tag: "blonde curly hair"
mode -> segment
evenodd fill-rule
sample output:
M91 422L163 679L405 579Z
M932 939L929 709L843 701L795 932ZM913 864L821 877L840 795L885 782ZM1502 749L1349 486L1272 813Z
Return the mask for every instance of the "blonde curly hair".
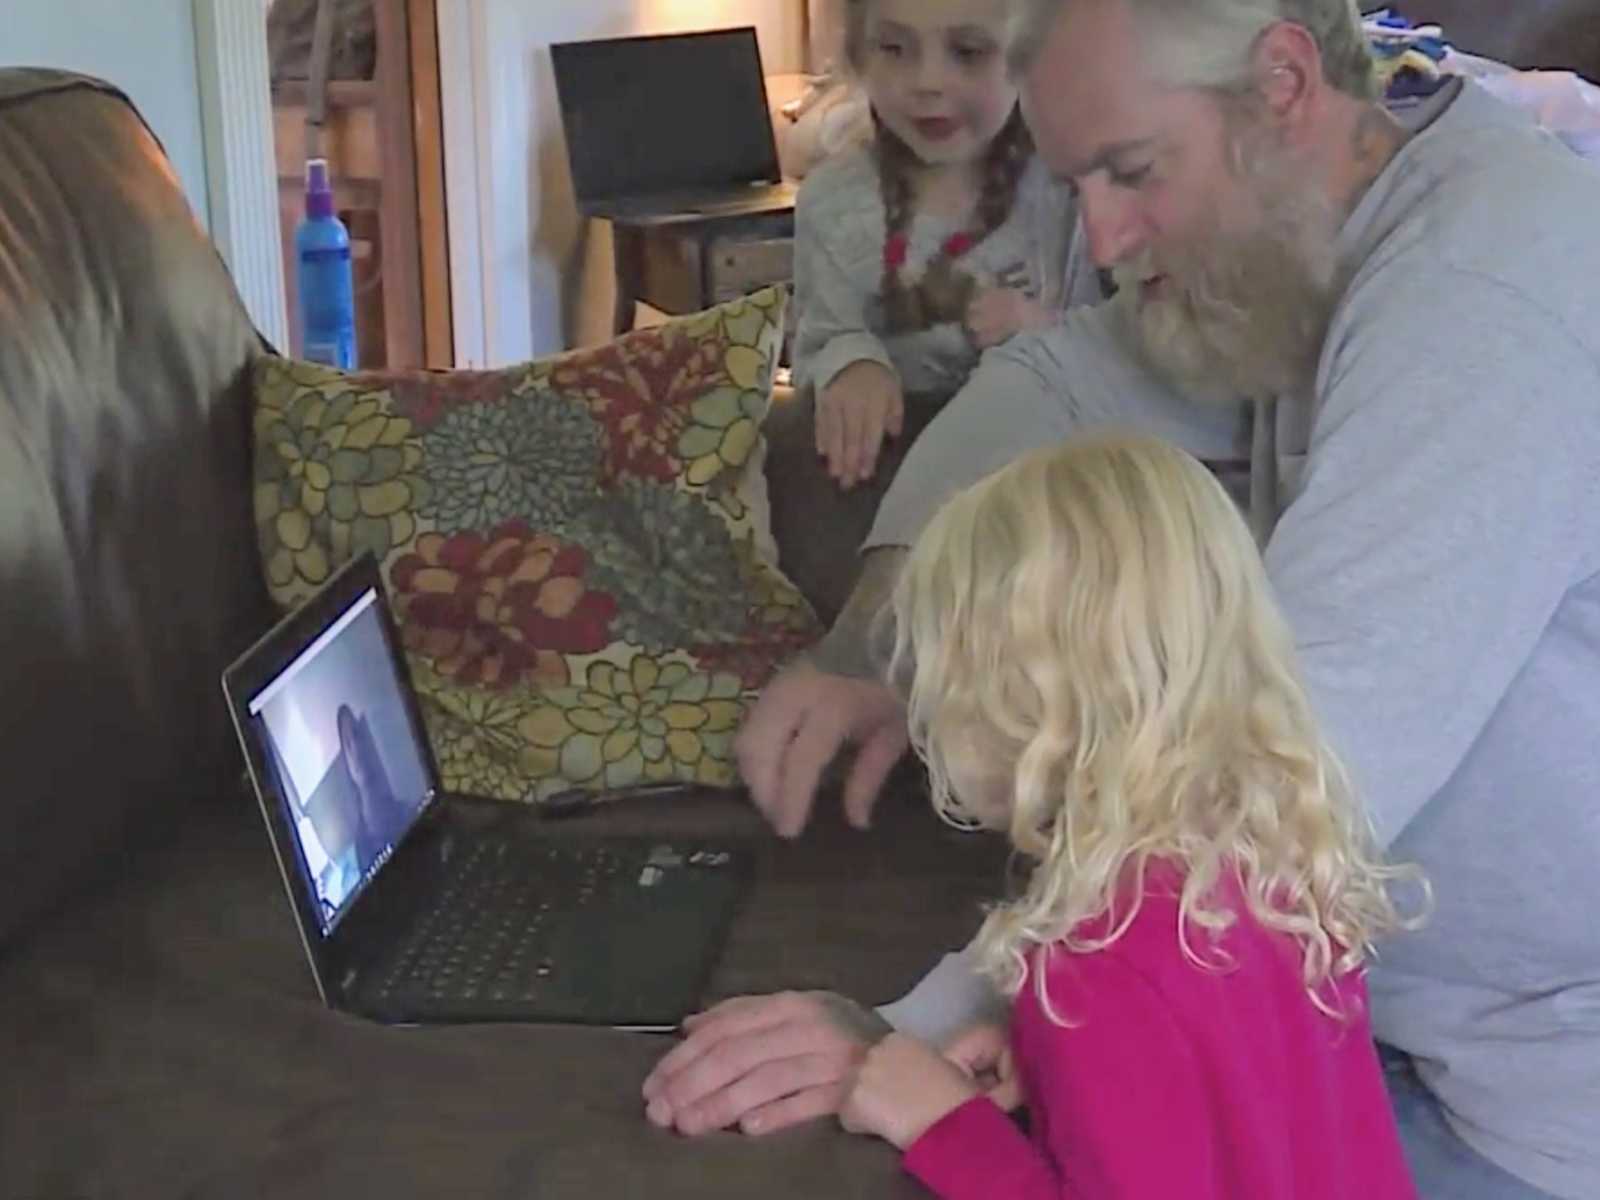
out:
M1196 950L1194 931L1220 934L1235 916L1213 902L1213 887L1226 872L1235 873L1254 919L1300 944L1304 985L1319 1009L1343 1015L1331 980L1361 967L1379 934L1406 925L1389 894L1390 882L1417 872L1384 864L1345 773L1318 728L1296 666L1293 644L1246 526L1220 484L1195 459L1153 438L1102 435L1030 454L947 502L913 547L894 594L895 644L889 672L906 696L913 745L928 767L935 809L953 824L1005 829L1020 856L1036 865L1019 896L992 908L976 942L984 967L1008 995L1022 988L1032 950L1060 943L1070 952L1095 952L1116 942L1138 914L1147 867L1170 862L1184 869L1178 936L1184 955L1202 967L1218 960ZM1040 999L1054 1019L1042 970L1034 972Z

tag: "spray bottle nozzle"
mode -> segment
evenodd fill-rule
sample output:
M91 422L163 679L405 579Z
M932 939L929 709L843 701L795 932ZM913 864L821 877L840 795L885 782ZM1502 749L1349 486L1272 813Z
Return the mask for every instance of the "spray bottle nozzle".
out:
M314 158L307 161L306 168L305 206L307 217L318 218L332 216L334 212L333 195L327 160L323 158Z

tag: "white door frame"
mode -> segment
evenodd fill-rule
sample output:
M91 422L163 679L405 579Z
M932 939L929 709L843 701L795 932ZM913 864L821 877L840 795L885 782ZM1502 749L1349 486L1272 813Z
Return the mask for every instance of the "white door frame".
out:
M212 237L259 332L286 354L290 341L280 228L264 0L193 0L198 76Z
M492 272L494 180L491 170L492 115L488 83L491 72L488 13L485 0L437 0L437 15L447 219L455 357L457 367L484 368L497 361L491 339L496 317Z

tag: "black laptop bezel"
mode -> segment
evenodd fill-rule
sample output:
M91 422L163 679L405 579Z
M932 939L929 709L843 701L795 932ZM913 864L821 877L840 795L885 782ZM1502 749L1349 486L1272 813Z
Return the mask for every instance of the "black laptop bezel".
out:
M248 708L252 699L370 590L376 593L375 604L391 662L397 673L406 715L422 761L427 791L421 812L381 872L400 876L401 856L417 852L425 829L442 819L443 797L437 765L425 728L407 663L374 556L364 551L339 570L314 596L272 628L223 673L223 689L307 955L323 1002L345 1008L349 985L374 951L378 911L377 879L358 897L331 930L324 935L316 900L308 889L299 837L288 821L276 779Z
M775 134L770 117L771 107L757 29L753 24L681 33L604 38L555 43L549 47L571 179L579 211L588 216L652 199L652 193L608 195L586 195L579 168L576 131L573 127L571 106L562 99L561 77L570 69L563 66L563 59L570 61L600 45L611 46L633 43L661 43L744 35L748 40L755 67L755 80L761 99L761 127L764 137L766 160L761 174L727 184L710 185L704 190L736 196L741 188L781 187L785 183Z

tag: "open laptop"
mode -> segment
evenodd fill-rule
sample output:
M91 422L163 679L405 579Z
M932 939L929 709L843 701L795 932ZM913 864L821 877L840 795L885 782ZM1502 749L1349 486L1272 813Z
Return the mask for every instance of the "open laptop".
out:
M517 1020L672 1029L694 1008L748 876L749 856L732 842L557 836L527 809L469 802L444 795L374 559L363 554L224 672L223 686L318 989L328 1005L390 1023Z
M755 28L748 27L691 34L611 39L552 45L551 52L570 165L580 211L586 216L614 219L686 218L779 212L793 208L796 189L782 180Z

